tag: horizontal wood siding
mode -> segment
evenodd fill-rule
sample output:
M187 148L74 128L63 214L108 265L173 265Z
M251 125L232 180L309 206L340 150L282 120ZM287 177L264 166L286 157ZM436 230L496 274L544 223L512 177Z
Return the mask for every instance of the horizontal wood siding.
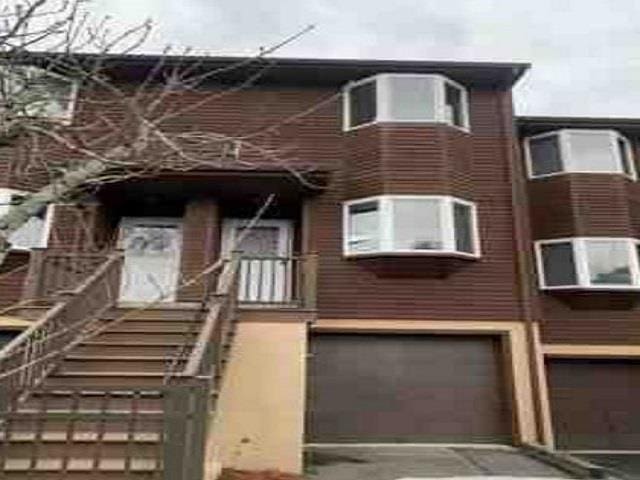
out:
M318 294L320 318L454 319L512 320L520 318L512 224L511 189L507 156L509 144L502 127L504 121L512 121L501 116L501 110L501 91L471 91L471 136L447 127L401 125L380 127L383 131L385 192L422 194L447 193L451 190L442 179L449 167L446 162L459 162L468 168L454 183L468 189L473 184L473 200L478 202L480 236L482 245L482 259L471 262L444 278L415 277L405 278L378 276L366 267L362 261L343 259L341 251L341 200L353 196L348 178L336 178L331 189L318 198L311 229L320 256L319 289ZM460 143L448 150L456 153L447 158L448 136ZM358 187L363 191L374 193L376 187ZM468 153L466 161L459 158Z

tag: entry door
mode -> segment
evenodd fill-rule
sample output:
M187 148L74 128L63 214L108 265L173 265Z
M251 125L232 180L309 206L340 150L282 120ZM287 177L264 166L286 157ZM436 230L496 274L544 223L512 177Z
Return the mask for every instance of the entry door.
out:
M267 303L285 303L291 300L293 269L293 265L291 260L292 242L292 222L287 220L264 220L258 221L236 246L237 241L251 220L244 219L226 219L223 224L223 231L222 252L224 257L229 257L232 250L242 251L242 258L240 266L240 280L238 296L238 300L242 302Z
M121 220L119 248L123 248L125 257L121 283L120 301L151 301L160 300L170 302L175 300L175 290L178 281L182 238L181 229L181 221L177 218L140 218L126 217Z

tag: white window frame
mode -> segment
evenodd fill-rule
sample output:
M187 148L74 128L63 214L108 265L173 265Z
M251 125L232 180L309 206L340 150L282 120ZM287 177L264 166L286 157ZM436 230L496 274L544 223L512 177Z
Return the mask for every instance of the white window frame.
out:
M640 290L640 262L638 258L637 248L640 243L639 239L624 237L566 237L555 239L541 240L534 242L537 272L539 288L543 290L573 290L577 289L611 291L619 291ZM589 241L625 242L629 253L632 285L619 284L592 284L590 278L587 247ZM577 283L572 285L564 285L552 286L546 285L542 249L543 245L557 244L560 243L571 243Z
M445 124L465 132L470 132L469 107L469 97L467 89L462 85L441 74L396 74L384 73L371 76L354 82L350 82L343 87L343 131L355 130L379 123L432 123ZM391 115L389 81L393 77L433 79L436 86L434 100L435 118L414 119L410 120L394 119ZM354 126L350 126L351 111L350 106L350 91L354 88L369 82L374 82L376 87L376 115L372 121ZM446 110L446 87L447 83L461 91L462 111L462 126L455 125L447 119Z
M575 173L587 173L611 175L612 174L619 174L636 181L637 179L637 174L631 142L623 135L616 130L570 129L561 129L524 138L525 165L526 163L527 174L529 179L536 179L568 174ZM571 153L571 133L603 135L608 135L610 140L610 144L618 163L618 171L601 171L585 170L573 167L576 163L573 159ZM560 162L562 166L562 171L534 175L533 171L533 161L530 148L530 141L557 135L560 155ZM624 165L623 164L624 160L620 154L617 144L618 140L622 140L626 150L630 174L625 173Z
M29 251L33 248L45 248L48 246L48 242L52 226L55 205L50 203L46 208L42 233L40 240L37 244L31 247L26 247L18 245L11 245L11 251ZM28 195L32 192L8 188L0 188L0 216L4 215L10 211L12 198L15 195Z
M470 258L479 258L481 254L477 212L477 207L475 203L457 197L437 195L382 195L362 198L343 202L343 256L348 257L360 257L386 255L441 256L456 256ZM413 200L437 200L440 216L440 230L442 234L443 249L436 250L412 249L394 249L393 214L393 201L406 199ZM367 202L377 202L378 206L379 244L379 249L365 252L354 252L350 250L350 206ZM456 250L454 207L455 203L470 207L471 216L472 253Z
M79 82L76 80L49 70L30 65L18 65L10 68L4 67L0 67L0 74L11 76L11 69L19 68L28 73L31 72L54 78L69 83L71 89L66 111L59 115L28 115L25 113L19 115L34 118L43 118L66 125L70 124L72 121L77 101L79 89Z

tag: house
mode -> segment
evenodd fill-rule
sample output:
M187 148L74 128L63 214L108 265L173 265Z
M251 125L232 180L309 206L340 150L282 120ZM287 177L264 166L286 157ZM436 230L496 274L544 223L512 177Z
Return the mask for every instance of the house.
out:
M286 148L291 162L285 166L258 159L248 168L232 162L216 168L132 178L95 189L80 202L53 204L22 238L30 260L9 281L2 277L5 305L20 299L12 286L25 284L20 298L33 301L22 308L40 324L0 353L0 380L6 387L0 460L14 477L36 471L82 475L100 469L118 479L123 472L150 479L161 468L173 478L195 479L212 466L301 472L304 444L351 443L459 443L538 444L565 450L632 450L640 447L640 421L634 399L640 390L639 227L636 162L640 120L514 117L511 89L528 68L527 64L359 60L278 59L251 88L240 89L188 115L181 128L195 123L230 136L278 125L268 145ZM39 175L20 175L10 145L3 154L2 192L8 200L43 185ZM159 62L155 56L111 57L113 80L134 85ZM228 259L216 290L209 281L176 287L220 258ZM69 117L84 115L82 94L72 88L56 111ZM211 69L230 67L240 58L197 58ZM274 201L257 220L254 215L273 193ZM51 369L42 367L43 352L56 361ZM14 352L28 355L37 371L27 366ZM162 302L146 307L163 291ZM306 172L303 182L291 172Z

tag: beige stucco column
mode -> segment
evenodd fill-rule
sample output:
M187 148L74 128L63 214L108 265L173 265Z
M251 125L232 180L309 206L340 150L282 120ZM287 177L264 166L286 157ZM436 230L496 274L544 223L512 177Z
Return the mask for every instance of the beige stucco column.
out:
M242 311L216 410L212 415L210 427L210 456L223 467L247 470L265 470L272 469L293 473L302 473L302 467L307 341L307 323L310 313L269 310Z

